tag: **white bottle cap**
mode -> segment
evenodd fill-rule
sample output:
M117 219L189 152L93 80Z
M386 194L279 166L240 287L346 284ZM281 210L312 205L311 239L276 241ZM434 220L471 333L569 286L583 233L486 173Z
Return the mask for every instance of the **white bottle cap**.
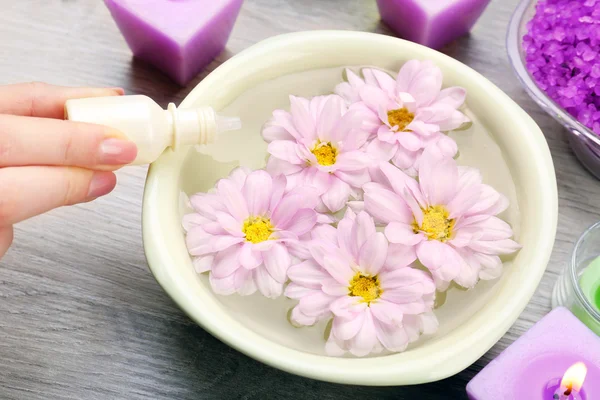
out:
M173 103L169 103L167 111L171 116L173 123L173 132L174 138L172 146L175 150L180 145L193 145L213 143L219 134L228 131L241 129L242 125L240 119L236 117L227 117L218 115L211 107L207 107L192 109L177 109Z

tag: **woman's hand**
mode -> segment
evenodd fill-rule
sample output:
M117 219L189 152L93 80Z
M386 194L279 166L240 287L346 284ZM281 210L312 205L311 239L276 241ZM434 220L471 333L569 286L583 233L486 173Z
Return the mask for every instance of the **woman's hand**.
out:
M54 86L41 83L14 84L0 87L0 258L4 255L13 240L12 224L61 206L91 201L112 191L116 183L116 177L112 171L135 160L137 152L135 144L127 140L120 132L105 126L67 121L62 120L64 115L64 103L71 98L76 98L123 95L123 89L81 88L71 88Z

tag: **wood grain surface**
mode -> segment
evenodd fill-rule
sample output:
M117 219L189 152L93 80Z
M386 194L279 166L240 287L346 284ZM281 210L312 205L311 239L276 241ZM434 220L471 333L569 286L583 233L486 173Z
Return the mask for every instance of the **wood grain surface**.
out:
M465 384L485 365L550 310L551 289L568 258L575 240L586 227L599 219L600 184L578 163L568 146L563 128L537 107L520 86L509 67L504 42L507 23L518 0L494 0L469 36L461 38L443 51L479 71L504 90L535 119L544 132L553 154L559 186L560 210L558 234L550 265L534 297L515 325L482 359L460 374L442 381L420 386L375 388L337 385L305 379L270 368L243 355L216 340L184 315L161 289L148 270L142 245L140 216L145 167L129 167L119 172L119 185L111 195L89 204L60 209L17 225L14 246L0 262L0 399L423 399L466 399ZM374 0L246 0L226 51L184 89L177 86L151 67L133 58L103 3L98 0L0 0L0 84L35 80L67 85L121 86L130 93L149 95L164 106L170 101L179 103L205 75L232 55L265 38L285 32L318 29L364 30L392 34L379 20Z

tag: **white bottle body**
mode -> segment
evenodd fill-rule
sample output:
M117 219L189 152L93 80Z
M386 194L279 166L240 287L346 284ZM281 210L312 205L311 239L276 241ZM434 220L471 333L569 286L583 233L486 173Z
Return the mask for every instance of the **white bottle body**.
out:
M215 141L218 133L229 130L241 129L241 122L236 118L222 117L216 114L212 108L184 109L177 110L174 104L170 103L168 109L164 110L149 97L141 95L101 97L68 100L65 105L65 118L74 121L99 124L109 126L122 132L130 140L136 144L138 149L138 154L133 164L148 164L154 161L169 147L175 148L180 145L208 144Z

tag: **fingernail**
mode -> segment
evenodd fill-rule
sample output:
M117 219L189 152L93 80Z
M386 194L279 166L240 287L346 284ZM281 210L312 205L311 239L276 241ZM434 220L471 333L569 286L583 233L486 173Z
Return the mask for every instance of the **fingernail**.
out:
M128 164L135 160L137 153L137 148L134 142L113 138L107 138L100 144L99 164L106 165L123 165Z
M116 183L116 179L115 175L111 172L103 171L96 171L92 177L88 191L87 198L90 199L94 199L98 197L106 195L112 191Z
M122 88L117 87L113 88L110 88L110 90L112 90L116 92L120 95L124 95L125 93L124 89Z

